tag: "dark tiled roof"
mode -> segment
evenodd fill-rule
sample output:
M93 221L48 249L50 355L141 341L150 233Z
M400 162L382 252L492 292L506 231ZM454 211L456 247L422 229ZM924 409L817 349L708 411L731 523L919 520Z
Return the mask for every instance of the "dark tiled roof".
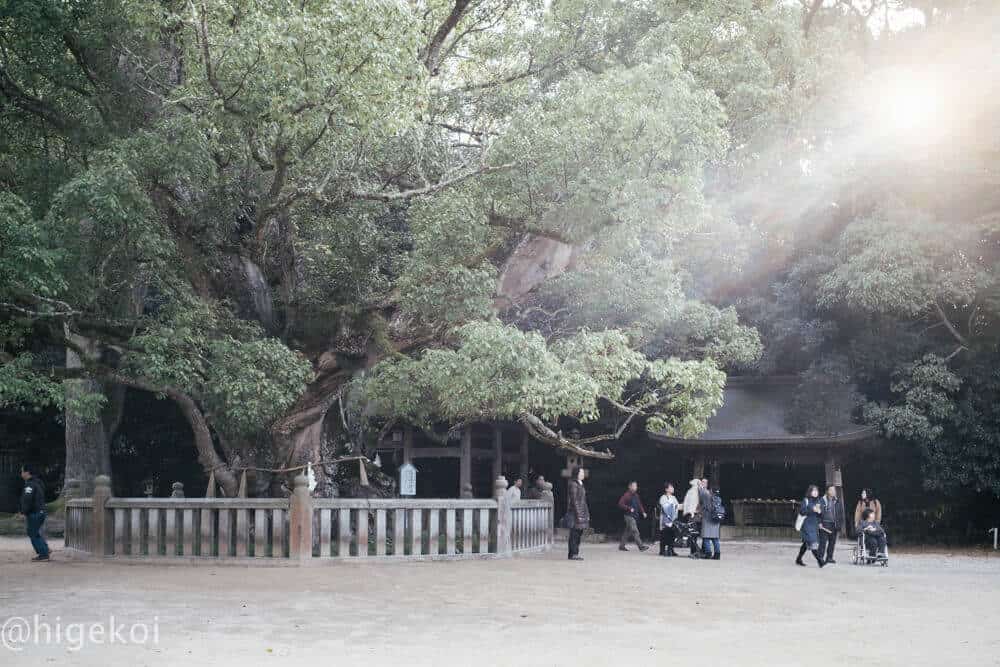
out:
M852 422L850 414L845 412L842 421L838 421L828 433L793 433L786 427L786 413L794 398L798 387L798 377L762 378L730 378L724 391L724 402L715 416L709 420L707 431L698 438L686 442L703 441L707 443L735 442L758 443L785 443L827 441L847 441L870 437L872 433L870 428ZM652 434L655 439L663 441L685 442L681 439L671 438L663 434Z

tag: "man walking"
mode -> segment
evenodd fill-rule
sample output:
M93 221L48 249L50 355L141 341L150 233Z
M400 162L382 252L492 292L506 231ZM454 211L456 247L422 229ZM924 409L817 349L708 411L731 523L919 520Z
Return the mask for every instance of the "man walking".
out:
M821 500L821 521L819 533L819 553L824 556L826 564L835 564L834 555L839 528L842 523L844 516L843 506L836 493L836 487L832 485L827 488L826 494Z
M25 483L20 502L20 511L19 515L24 517L26 522L26 532L37 555L32 560L36 562L49 561L49 548L41 533L43 525L46 519L45 492L44 486L34 467L26 464L22 466L21 476Z
M648 546L643 543L636 521L638 517L647 518L646 511L638 495L638 485L636 481L631 481L626 491L618 502L618 507L623 511L624 521L624 529L620 541L619 550L627 551L626 543L630 539L634 539L641 551L647 550Z

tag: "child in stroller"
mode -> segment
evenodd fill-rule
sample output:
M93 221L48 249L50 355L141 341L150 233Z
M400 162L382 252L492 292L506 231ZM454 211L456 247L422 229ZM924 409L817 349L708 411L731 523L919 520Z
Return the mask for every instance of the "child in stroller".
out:
M869 564L878 563L884 567L888 565L888 551L886 533L879 523L874 520L874 510L867 509L862 513L861 522L857 528L857 544L854 549L853 560L854 564Z

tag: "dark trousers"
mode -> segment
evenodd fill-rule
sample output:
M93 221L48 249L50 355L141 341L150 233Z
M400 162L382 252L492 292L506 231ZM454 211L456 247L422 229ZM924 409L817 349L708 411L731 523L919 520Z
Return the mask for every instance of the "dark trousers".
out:
M42 556L49 556L49 549L47 543L41 533L42 527L46 519L46 512L34 512L26 516L26 532L37 555Z
M662 556L668 551L673 554L673 549L676 532L673 526L668 526L660 528L659 543L659 552Z
M583 532L583 529L572 528L569 532L569 545L568 556L571 557L578 555L581 540Z
M835 527L829 532L821 528L819 531L819 553L824 556L826 561L830 561L834 559L834 555L837 538L837 528Z
M624 528L620 540L620 546L625 546L629 539L633 539L642 548L644 545L634 516L626 515L624 518Z
M865 548L878 554L885 553L886 549L886 537L884 533L866 533L864 537Z

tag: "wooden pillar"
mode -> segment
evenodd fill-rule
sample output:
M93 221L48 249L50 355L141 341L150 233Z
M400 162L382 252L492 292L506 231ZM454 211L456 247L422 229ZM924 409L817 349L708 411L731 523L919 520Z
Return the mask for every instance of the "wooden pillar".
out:
M693 469L693 479L701 479L704 477L705 465L705 458L702 454L695 457Z
M412 463L413 436L413 430L410 425L406 425L404 429L403 442L403 463Z
M709 482L709 486L713 489L717 488L721 489L721 477L720 473L721 465L718 460L713 460L710 465Z
M526 480L529 471L529 463L528 459L529 445L529 438L528 431L523 430L520 446L519 474L521 478Z
M460 480L459 497L464 498L472 498L471 473L471 464L472 460L471 443L471 426L467 426L463 431L461 443L460 460Z
M494 424L493 435L493 445L494 457L492 467L492 478L495 480L501 476L503 472L503 446L502 429L498 426Z
M836 488L837 497L840 501L843 508L843 515L841 519L840 532L846 533L846 515L847 509L844 497L842 473L839 459L831 453L828 453L825 462L825 471L826 487L833 486Z

